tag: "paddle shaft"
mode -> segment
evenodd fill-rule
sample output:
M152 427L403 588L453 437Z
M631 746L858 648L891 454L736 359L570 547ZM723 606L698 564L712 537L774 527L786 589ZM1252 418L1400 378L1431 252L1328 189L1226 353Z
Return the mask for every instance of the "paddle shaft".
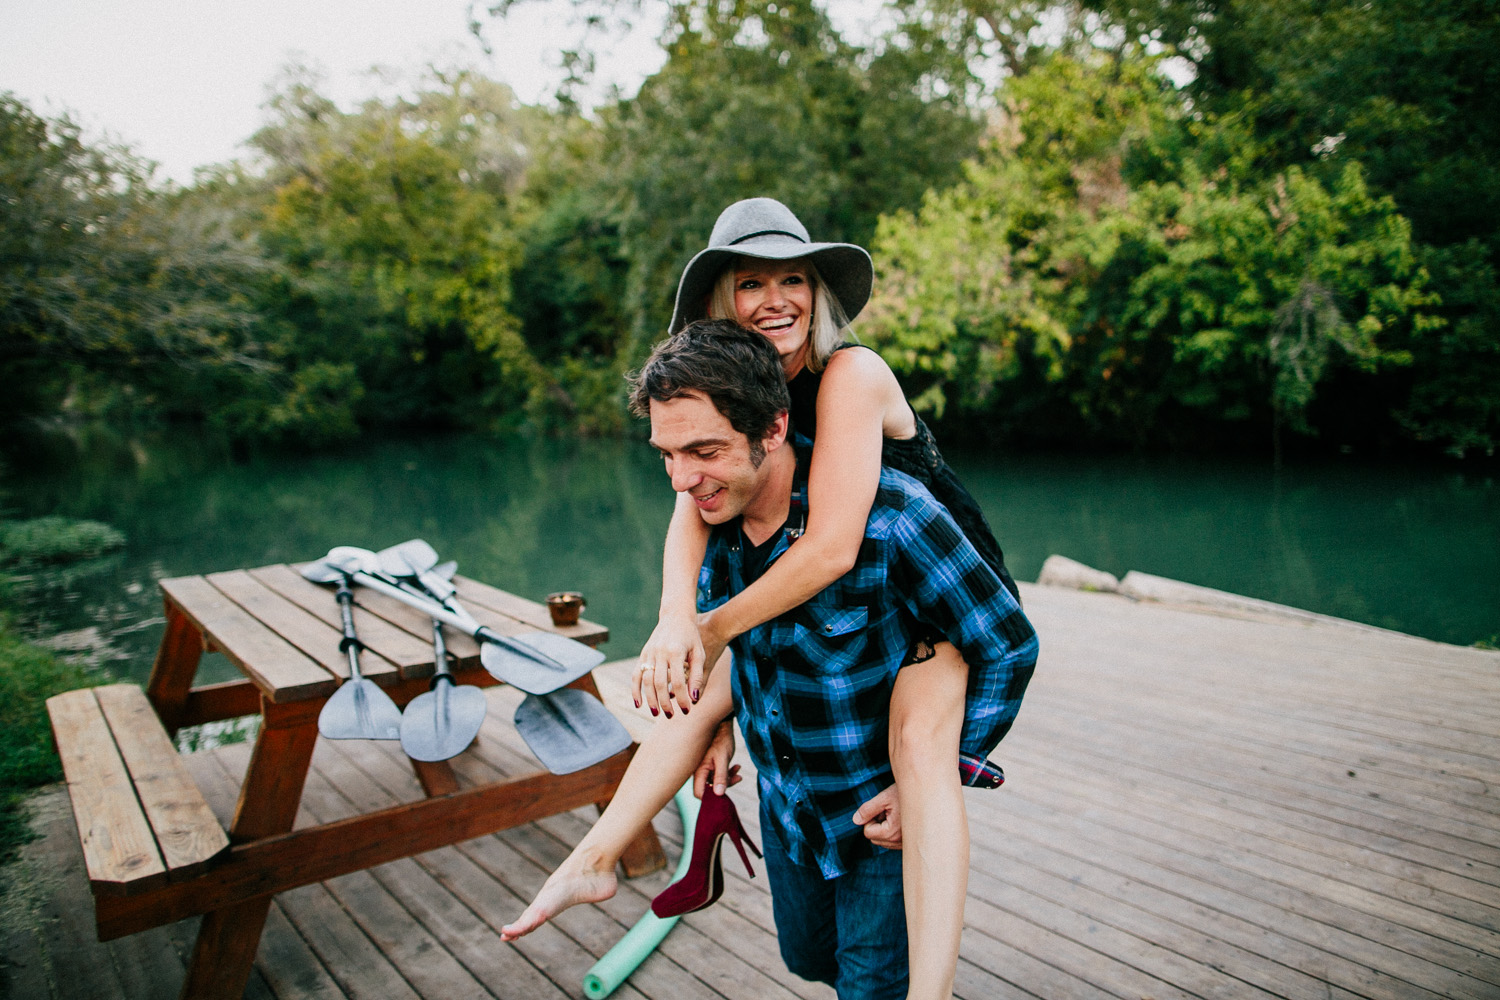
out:
M446 646L442 631L442 622L435 618L432 621L433 636L435 655L435 672L432 687L437 687L439 681L446 679L451 683L452 679L448 663Z
M362 679L359 663L359 652L361 648L354 625L352 612L353 600L353 592L349 585L349 577L345 574L341 579L336 595L341 609L344 638L341 644L346 652L350 668L352 680L358 682Z
M443 623L451 625L481 641L502 645L514 652L542 664L561 670L568 669L550 656L525 644L500 635L479 624L471 617L466 614L461 615L430 598L392 584L366 573L358 572L352 574L355 581L426 612L431 617Z

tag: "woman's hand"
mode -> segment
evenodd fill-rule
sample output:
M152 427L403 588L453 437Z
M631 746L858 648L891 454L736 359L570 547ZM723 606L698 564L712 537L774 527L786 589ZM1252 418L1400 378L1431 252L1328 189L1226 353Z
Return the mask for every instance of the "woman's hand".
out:
M705 650L696 615L668 615L660 619L640 654L638 666L632 677L632 694L637 708L646 703L654 716L661 712L670 718L673 714L672 704L674 699L685 715L696 698L692 696L702 690Z
M711 782L716 793L723 796L727 789L740 781L739 765L730 766L735 747L732 718L726 718L719 725L701 763L694 773L694 795L701 800L706 786Z

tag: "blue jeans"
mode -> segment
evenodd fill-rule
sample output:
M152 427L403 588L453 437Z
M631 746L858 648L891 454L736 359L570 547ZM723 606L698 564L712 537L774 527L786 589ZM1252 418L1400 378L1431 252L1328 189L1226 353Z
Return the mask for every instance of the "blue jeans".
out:
M797 864L788 856L775 821L761 808L761 825L764 855L781 955L789 970L805 979L833 985L840 1000L902 1000L908 992L909 966L900 851L884 851L858 862L842 876L827 880L817 868Z

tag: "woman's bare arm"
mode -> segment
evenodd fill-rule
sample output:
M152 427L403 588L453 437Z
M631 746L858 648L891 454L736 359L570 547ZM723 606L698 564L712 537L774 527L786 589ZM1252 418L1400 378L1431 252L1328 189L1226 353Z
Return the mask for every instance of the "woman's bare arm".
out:
M632 676L632 691L637 708L646 700L655 716L659 707L671 715L670 680L691 675L697 679L696 691L701 691L704 651L697 622L696 595L698 576L706 550L709 532L690 496L679 493L664 545L662 593L658 621L640 654L640 668ZM678 703L686 709L691 697L685 692Z
M852 568L856 560L879 477L882 437L914 434L914 420L893 374L877 354L864 350L837 351L825 370L817 402L818 424L809 477L809 519L805 533L755 583L717 609L699 616L699 630L706 656L716 658L732 638L803 603ZM701 688L701 678L690 672L685 688L672 684L673 695L681 699L689 688Z

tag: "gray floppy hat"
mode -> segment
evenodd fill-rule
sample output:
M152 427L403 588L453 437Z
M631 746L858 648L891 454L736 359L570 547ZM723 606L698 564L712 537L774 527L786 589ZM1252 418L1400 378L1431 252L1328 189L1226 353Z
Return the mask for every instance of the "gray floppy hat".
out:
M775 199L762 197L741 200L725 208L714 225L708 247L694 256L683 271L668 332L675 333L688 323L706 316L706 301L725 266L738 256L775 260L810 258L829 291L836 298L848 319L853 319L867 303L872 287L873 269L869 254L862 247L845 243L813 243L805 227L787 207Z

